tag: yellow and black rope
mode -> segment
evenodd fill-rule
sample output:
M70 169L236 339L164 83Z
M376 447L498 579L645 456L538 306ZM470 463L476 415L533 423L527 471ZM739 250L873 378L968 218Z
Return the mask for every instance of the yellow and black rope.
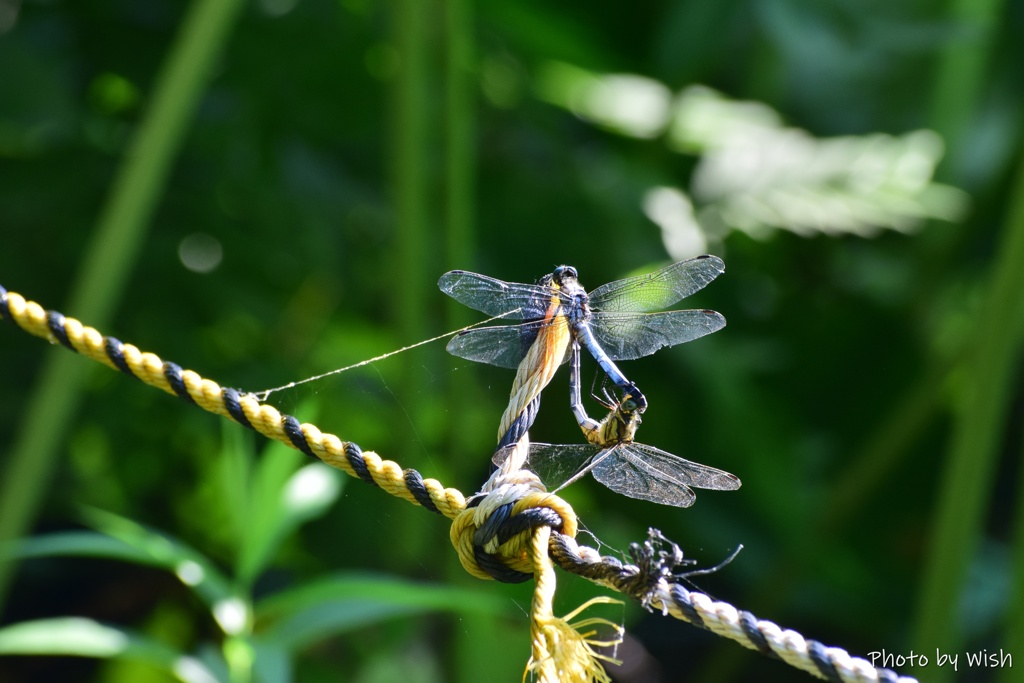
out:
M458 548L463 567L473 575L510 583L517 583L536 578L537 566L529 561L526 550L538 528L543 526L573 537L576 532L576 519L571 507L562 499L547 492L538 478L524 469L529 447L528 431L537 415L543 390L554 376L566 355L572 336L563 318L555 324L536 326L536 336L519 365L510 392L509 403L499 421L497 449L511 449L510 454L497 468L478 494L470 499L468 506L472 509L457 519L451 531L453 544ZM553 322L560 312L560 301L552 297L545 322ZM558 290L558 284L547 282L553 290Z
M111 337L105 337L96 330L54 311L49 311L0 286L0 318L10 319L25 331L111 367L213 413L226 417L267 437L285 444L405 500L453 519L465 508L465 498L459 490L443 487L436 479L426 479L414 469L403 469L395 462L382 459L373 451L363 451L356 443L343 441L333 434L321 432L316 426L299 420L234 389L226 388L191 371Z
M234 389L230 389L116 339L54 311L49 311L0 285L0 319L12 320L21 329L120 371L215 414L221 415L412 503L453 520L451 538L467 571L479 578L518 581L546 576L542 559L549 559L563 569L624 594L646 606L731 639L746 647L780 659L819 678L838 683L870 682L915 683L914 679L872 665L837 648L828 647L700 593L686 590L681 583L687 572L679 572L678 551L663 552L652 539L631 549L633 563L626 563L575 542L577 522L571 507L559 497L545 492L533 476L516 470L498 474L489 490L467 502L462 493L389 460L295 418ZM539 405L540 393L562 360L554 346L543 346L550 353L521 365L523 377L514 388L499 440L511 431L517 432L516 442L528 446L527 432ZM535 544L545 540L549 556L540 559ZM487 499L497 496L496 505L485 512Z

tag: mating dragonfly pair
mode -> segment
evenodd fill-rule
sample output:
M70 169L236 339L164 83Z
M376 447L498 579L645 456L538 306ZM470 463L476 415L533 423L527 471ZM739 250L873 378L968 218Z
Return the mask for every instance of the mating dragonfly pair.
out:
M623 374L614 361L641 358L663 348L690 341L722 329L726 320L717 312L706 310L659 311L700 290L725 270L723 262L715 256L703 256L675 263L654 273L611 282L588 293L579 283L576 269L562 265L535 285L510 283L467 271L450 271L439 278L439 288L459 302L490 315L526 321L520 324L478 328L462 332L447 345L448 352L465 359L508 368L517 368L535 344L545 344L551 339L571 338L559 363L570 362L570 405L588 443L576 445L531 444L527 464L555 492L589 473L606 487L626 496L686 508L696 499L691 487L731 491L741 486L737 476L633 441L648 401L640 389ZM582 403L580 385L580 346L587 349L611 383L622 393L616 401L605 391L606 400L597 399L610 411L600 422L589 417ZM512 446L496 452L492 461L498 466L509 456Z

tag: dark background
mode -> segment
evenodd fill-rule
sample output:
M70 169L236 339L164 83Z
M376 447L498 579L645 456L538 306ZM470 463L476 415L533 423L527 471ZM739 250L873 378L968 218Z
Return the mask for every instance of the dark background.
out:
M716 200L690 187L708 149L681 155L664 133L644 140L576 115L554 101L547 76L556 63L602 74L640 74L675 93L701 83L734 100L761 102L816 139L937 131L947 151L934 179L966 202L945 221L926 217L893 231L880 218L867 237L831 218L848 188L828 176L794 187L821 219L814 230L780 220L768 229L708 228L706 249L725 258L727 273L683 305L716 309L730 322L714 336L622 366L651 400L639 440L739 475L744 487L733 493L701 492L693 509L675 510L622 498L587 480L564 492L587 527L614 553L658 527L704 567L745 545L735 561L697 584L721 600L851 653L961 652L960 680L1018 680L1013 673L966 669L962 652L1001 648L1024 659L1014 584L1024 574L1015 540L1021 448L1020 298L1013 275L1024 263L1012 240L1024 231L1024 202L1014 173L1020 150L1022 3L948 8L937 2L620 2L267 0L245 4L221 40L195 111L180 115L184 136L130 240L117 240L111 262L131 264L98 301L82 301L80 269L92 257L102 279L106 254L91 255L134 136L152 104L174 40L199 41L182 28L187 4L168 1L0 1L0 285L227 385L256 391L331 370L481 319L436 290L438 275L456 267L529 283L563 262L576 266L588 288L692 254L671 254L642 204L651 187L678 187L713 214ZM58 435L53 472L17 475L10 461L48 357L68 353L6 326L0 332L0 462L35 535L80 527L83 505L111 511L179 538L231 572L234 543L215 481L226 428L219 419L85 360L74 411L45 425ZM499 620L451 611L387 618L324 639L295 658L296 681L518 680L527 659L529 588L480 584L457 566L444 519L348 479L337 503L289 537L254 590L256 598L337 571L371 573L503 594L511 609ZM272 397L282 410L469 494L481 484L513 373L452 358L439 342ZM22 562L7 592L3 623L78 614L140 631L188 651L222 640L209 615L168 572L111 560L52 557ZM648 668L619 681L797 681L806 675L689 626L629 606L604 611L636 640L620 653ZM160 672L78 659L0 658L10 680L168 680ZM561 372L547 392L533 439L574 444L581 437L567 408L567 377ZM564 614L604 589L560 573L556 613ZM186 269L179 250L197 235L223 253L210 273ZM902 671L931 681L953 672L933 666ZM110 317L86 318L95 305L112 307ZM42 480L38 495L17 476Z

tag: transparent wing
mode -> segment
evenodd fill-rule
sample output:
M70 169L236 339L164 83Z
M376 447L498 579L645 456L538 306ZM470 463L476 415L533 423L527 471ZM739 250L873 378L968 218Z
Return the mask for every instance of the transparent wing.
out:
M443 274L437 283L441 291L467 306L492 316L507 314L522 309L508 316L512 319L533 319L542 318L550 303L551 297L557 295L557 291L547 286L509 283L484 275L466 271L454 270Z
M613 360L631 360L647 356L664 347L669 347L694 340L717 331L725 326L726 320L720 313L708 310L682 310L648 314L595 312L590 322L596 340L603 351Z
M630 443L617 446L608 457L595 464L591 473L598 481L614 491L630 497L678 507L688 507L695 501L695 495L690 487L718 490L736 490L742 482L734 475L714 468L689 461L648 445Z
M538 337L541 327L564 327L564 331L556 329L550 331L555 332L545 336L549 343L555 343L561 335L568 341L567 320L563 317L557 317L552 323L532 322L516 325L475 328L460 333L451 339L446 348L449 353L465 359L505 368L516 369ZM569 345L567 343L557 361L558 365L564 363L568 358Z
M460 358L505 368L516 368L525 356L536 333L535 328L532 332L529 328L537 327L535 323L529 323L524 326L506 326L477 328L460 333L451 339L446 348L448 352Z
M539 443L532 443L530 447L527 464L530 470L538 475L549 491L554 491L566 484L574 481L587 471L595 458L602 450L600 447L589 444L558 445ZM507 458L512 446L498 451L491 460L495 465L499 465Z
M705 255L688 260L677 262L653 273L628 278L603 285L590 292L589 296L591 308L596 311L642 312L661 310L700 290L724 271L724 263L715 256Z
M515 447L513 444L512 446L508 446L498 449L493 455L491 459L492 464L496 467L500 467L508 458Z

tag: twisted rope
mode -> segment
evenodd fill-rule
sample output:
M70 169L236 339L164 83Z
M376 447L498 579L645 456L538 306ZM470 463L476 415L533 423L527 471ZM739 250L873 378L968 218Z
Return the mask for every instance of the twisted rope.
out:
M532 473L511 471L492 478L494 485L486 494L473 497L468 504L462 493L396 463L285 414L251 396L239 393L116 339L54 311L49 311L0 286L0 319L9 319L26 332L92 359L211 412L230 419L416 505L454 520L451 536L460 558L473 557L466 570L482 579L543 575L540 594L542 618L551 616L542 606L549 603L553 577L542 564L543 548L560 568L627 595L641 604L733 640L750 649L778 658L823 680L847 683L916 683L914 679L873 665L838 648L828 647L700 593L685 590L679 582L687 573L677 573L679 552L660 551L653 539L631 548L633 563L626 563L576 543L577 520L570 506L557 496L546 493ZM522 442L539 405L539 396L563 358L550 346L552 353L527 356L530 361L521 365L502 424L508 419L508 432L520 428Z
M571 336L567 325L560 321L553 324L539 325L537 335L517 369L508 404L499 422L498 447L513 446L508 457L499 465L482 487L480 494L469 501L469 508L452 526L451 539L459 554L460 561L469 573L480 578L492 578L501 582L518 583L534 578L534 570L524 550L539 527L553 527L574 537L576 531L576 519L571 507L562 499L547 493L539 478L524 469L529 449L528 433L539 408L541 391L547 386L565 357ZM531 506L522 507L517 501L532 500Z
M783 661L818 678L835 683L917 683L915 678L900 675L889 669L875 667L865 659L854 657L841 648L826 646L817 641L805 639L797 632L782 628L770 621L757 619L753 614L722 601L717 601L702 593L684 588L681 582L693 571L680 571L682 554L676 545L666 541L653 528L644 544L631 544L630 553L633 563L624 563L614 557L602 556L592 548L578 545L573 538L553 531L549 549L556 564L565 570L629 596L651 611L655 610L732 640L747 648ZM666 542L671 550L661 550Z
M193 372L111 337L104 336L94 329L54 311L46 311L38 304L0 286L0 318L11 320L28 333L54 343L136 378L148 385L174 395L207 411L225 417L384 490L392 495L454 520L466 507L465 497L457 489L445 488L435 479L425 479L414 469L402 469L396 462L383 459L373 451L363 451L356 443L343 441L333 434L321 432L315 425L300 422L295 418L234 389L226 388Z
M534 535L530 549L534 567L536 585L531 608L531 659L526 671L534 671L541 682L594 681L598 683L611 683L611 678L601 664L601 659L621 665L621 662L594 649L598 647L611 648L622 642L623 628L605 618L589 618L573 623L572 619L594 603L622 602L605 597L593 598L563 618L555 617L552 608L556 585L556 578L548 553L549 543L554 532L549 528L541 526ZM611 639L598 639L595 631L583 631L594 626L601 626L613 633Z

